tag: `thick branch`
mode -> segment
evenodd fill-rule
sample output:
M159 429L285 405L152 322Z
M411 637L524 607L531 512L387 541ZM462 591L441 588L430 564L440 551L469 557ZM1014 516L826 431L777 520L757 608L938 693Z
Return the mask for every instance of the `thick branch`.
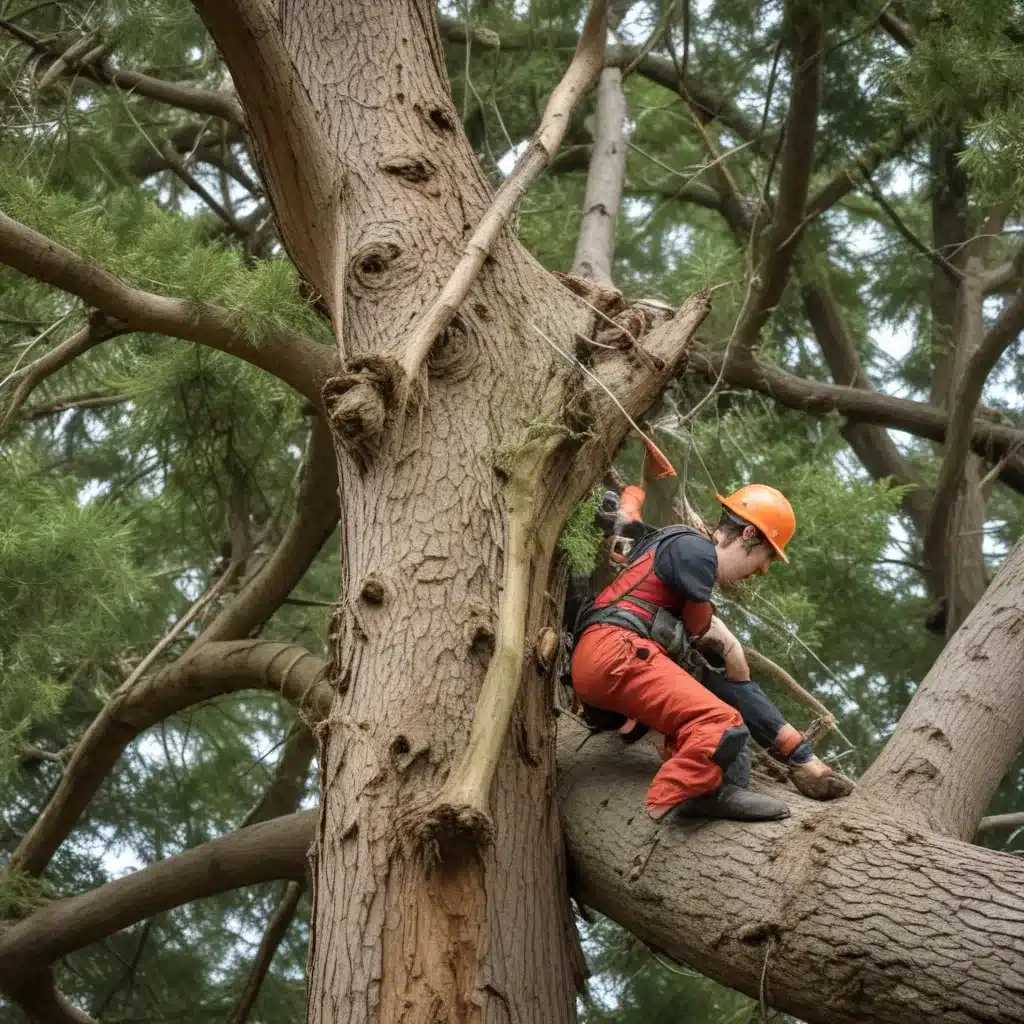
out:
M306 856L315 826L317 811L310 810L254 825L173 856L79 896L52 902L0 934L0 983L4 988L17 983L18 975L28 969L32 970L150 917L182 905L229 890L280 879L301 879L306 872Z
M1024 662L1024 601L1024 542L1013 548L997 575L962 626L950 640L919 687L888 744L864 776L860 788L860 799L876 802L909 823L966 840L970 839L1024 736L1024 688L1021 681Z
M93 61L78 59L85 56L84 52L76 57L69 51L63 54L18 26L6 21L0 21L0 26L37 52L50 58L59 64L58 74L73 76L77 79L84 77L104 85L112 85L174 107L191 111L206 116L220 117L244 131L245 119L240 105L231 94L204 89L189 85L169 82L131 70L110 68L104 59Z
M837 413L857 422L874 423L939 442L945 440L948 421L943 410L934 406L858 388L823 383L800 377L758 360L731 360L723 379L726 384L759 392L770 397L781 405L817 415ZM975 417L971 426L970 443L972 449L979 455L998 458L1024 442L1024 432L980 417ZM722 368L723 356L720 350L711 351L695 345L691 357L691 366L711 380L716 379ZM1024 493L1024 467L1015 456L1001 474L1001 479L1020 493Z
M320 383L331 371L335 361L332 349L287 330L278 331L257 344L250 343L234 326L229 310L206 303L167 297L139 290L30 228L0 213L0 261L28 276L63 289L120 322L126 330L151 332L184 339L237 356L289 383L317 407L321 406Z
M304 888L303 882L293 880L287 884L284 893L269 920L244 988L228 1020L228 1024L245 1024L254 1005L264 979L269 971L272 960L294 917Z
M97 313L90 316L87 326L79 331L46 354L12 376L5 386L14 388L11 399L0 421L0 437L5 433L32 392L39 384L78 357L97 345L124 332L120 326L102 313Z
M821 11L815 4L805 9L794 1L787 5L787 20L793 36L792 87L781 156L779 189L772 220L764 235L760 248L756 282L752 302L738 323L736 333L739 349L756 346L759 332L782 297L793 256L802 234L804 209L814 156L818 115L822 86L824 33Z
M2 984L7 993L25 1012L30 1020L44 1024L98 1024L89 1014L72 1004L57 990L51 971L47 969L42 971L35 971L10 979L10 983Z
M252 688L275 689L302 707L315 708L318 717L328 713L332 691L321 680L323 662L302 648L287 644L244 641L209 643L133 688L111 698L86 732L69 761L53 797L11 856L10 867L34 875L41 874L127 746L143 731L179 711L225 693Z
M924 540L925 564L934 564L943 557L957 504L957 498L971 446L972 423L988 376L1003 354L1024 329L1024 291L1021 291L1005 308L971 355L966 367L958 382L952 400L943 459L936 484L931 517ZM971 301L977 304L979 319L982 299L980 282L969 280L961 285L961 303L965 302L964 291L971 295Z
M492 247L525 191L551 161L565 132L572 111L599 75L604 63L606 25L605 20L606 0L593 0L576 51L567 71L550 96L537 130L509 176L502 185L471 236L455 269L441 292L417 321L401 353L401 365L408 381L416 379L436 337L448 325L466 297Z
M615 246L615 230L625 177L627 150L624 137L624 126L627 110L620 69L609 67L602 70L598 87L595 120L596 124L585 193L583 210L572 274L605 285L613 285L611 272Z
M866 1004L875 1024L964 1024L969 1021L1012 1024L1024 1018L1024 994L1019 983L1024 943L1019 923L1024 913L1024 863L1018 858L923 832L854 795L828 807L758 780L754 788L772 792L791 806L792 818L781 824L645 822L642 810L645 790L660 762L646 743L625 747L614 733L591 737L568 715L558 725L558 797L576 899L621 923L645 944L702 973L811 1024L855 1024L864 1020Z

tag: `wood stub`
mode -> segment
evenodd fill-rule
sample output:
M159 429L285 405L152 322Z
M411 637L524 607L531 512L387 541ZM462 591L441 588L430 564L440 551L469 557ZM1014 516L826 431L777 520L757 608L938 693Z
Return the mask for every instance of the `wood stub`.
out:
M351 361L347 371L326 381L322 390L323 403L333 428L343 446L364 467L371 461L383 438L388 412L401 371L396 362L386 357L374 356Z

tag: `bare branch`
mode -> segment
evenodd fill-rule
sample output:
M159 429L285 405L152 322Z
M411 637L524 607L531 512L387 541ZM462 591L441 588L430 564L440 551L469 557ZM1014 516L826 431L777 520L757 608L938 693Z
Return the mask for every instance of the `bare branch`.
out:
M625 177L627 150L624 137L624 125L627 114L626 101L622 86L622 73L618 68L608 67L601 71L595 116L596 126L588 173L581 224L571 274L605 285L613 285L611 272L615 245L615 229Z
M448 325L467 295L494 243L500 234L522 195L550 162L558 148L574 108L599 75L604 63L606 25L605 20L606 0L592 0L576 51L564 76L552 92L537 130L509 176L503 183L469 239L462 256L444 288L417 321L401 353L401 365L408 382L416 379L436 337Z
M754 299L743 314L736 329L737 351L756 346L759 332L782 296L789 274L790 266L804 226L803 217L815 147L819 106L821 100L824 35L821 11L814 5L804 10L794 3L788 3L786 17L793 40L791 95L781 156L779 189L772 221L763 235L756 272Z
M254 825L153 864L141 870L78 896L52 902L0 933L0 987L12 986L27 968L37 972L39 967L155 915L217 893L279 879L299 879L305 876L307 852L315 830L317 811L310 810Z
M192 174L172 143L168 141L161 147L161 151L167 159L168 165L183 183L204 201L211 211L223 221L232 232L244 239L248 238L248 233L243 226L227 208L219 202L201 182Z
M843 435L874 479L892 478L898 484L909 487L901 499L902 508L923 536L930 512L930 489L925 488L923 480L902 455L885 429L865 423L851 423L845 425ZM804 309L835 383L873 391L872 385L862 366L856 345L839 304L827 283L804 286L803 290Z
M62 53L11 22L0 20L0 27L31 47L36 52L52 59L51 70L56 69L56 75L73 75L90 79L100 84L113 86L177 108L188 110L206 116L220 117L244 131L245 119L241 106L231 94L166 81L130 70L109 68L104 60L90 61L83 59L98 36L87 36L80 40L83 48L76 50L71 48Z
M258 995L264 979L269 971L272 960L294 917L304 888L303 881L289 881L282 897L269 919L245 986L228 1019L228 1024L245 1024Z
M57 415L73 410L95 409L112 407L130 401L129 396L96 392L91 392L65 396L45 402L36 403L24 409L24 419L35 420Z
M940 268L957 285L963 278L963 272L953 264L940 252L926 245L906 223L880 190L865 166L861 167L865 183L876 202L886 214L898 231L912 246Z
M957 385L950 404L949 421L945 436L945 450L935 487L931 518L924 539L925 563L935 566L944 553L968 456L972 446L972 426L985 383L990 373L1003 354L1024 329L1024 291L1020 291L1007 305L971 355ZM980 283L968 278L961 287L961 293L970 288L980 313L981 293ZM961 294L961 302L969 301Z
M313 709L317 718L327 715L332 697L331 689L321 681L324 662L299 646L278 643L244 640L208 643L126 692L120 691L109 700L78 744L49 803L11 855L10 867L36 876L41 874L127 746L137 735L176 712L226 693L253 688L275 689L304 708Z
M776 682L798 701L813 711L824 726L823 735L832 729L849 746L854 746L839 729L834 716L828 708L795 680L786 670L754 648L744 645L742 649L749 665L752 675L770 678Z
M758 360L731 360L724 376L725 383L765 394L784 406L819 415L838 413L855 421L882 425L939 442L945 440L948 421L944 411L937 407L858 388L822 383L797 376ZM976 416L971 426L970 445L981 456L998 457L1024 440L1024 431ZM724 362L722 350L711 351L696 344L691 354L691 366L709 379L717 379ZM1020 493L1024 493L1024 465L1015 460L1001 473L1001 479Z
M988 816L981 819L977 828L978 833L1004 828L1016 828L1024 826L1024 812Z
M280 330L255 345L235 328L230 311L211 304L163 296L139 290L30 228L0 213L0 261L28 276L53 285L76 296L121 323L123 329L163 334L202 344L239 357L287 382L319 409L322 405L319 385L335 366L335 352L330 348L289 330Z
M901 154L923 131L923 123L909 122L899 126L890 137L878 143L852 161L809 198L804 218L807 223L816 218L836 204L859 185L865 171L872 174L884 163Z
M38 385L75 359L100 343L126 332L120 324L102 313L94 313L89 319L87 326L37 360L20 370L8 380L7 387L14 386L14 393L0 420L0 437L8 430L24 403Z
M878 22L885 30L900 46L909 51L917 45L918 39L915 30L906 22L888 10L883 10L879 16Z

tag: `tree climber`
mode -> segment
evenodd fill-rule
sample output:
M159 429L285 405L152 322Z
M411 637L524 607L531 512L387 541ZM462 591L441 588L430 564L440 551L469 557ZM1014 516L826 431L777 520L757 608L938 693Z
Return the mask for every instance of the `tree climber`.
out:
M781 801L749 790L749 736L790 767L790 776L800 792L820 800L847 795L854 787L816 757L800 733L786 721L757 684L753 683L741 645L715 613L710 600L713 586L764 574L775 559L789 562L784 550L796 527L792 506L778 490L762 485L750 485L725 498L716 495L724 510L710 539L694 528L678 525L654 531L639 520L645 494L641 487L626 487L617 510L604 503L604 515L612 514L618 525L611 542L611 557L626 564L619 575L581 612L571 667L574 690L591 712L612 712L664 734L663 763L647 794L649 815L658 820L675 807L681 815L759 820L784 819L790 812ZM716 670L698 647L725 671Z

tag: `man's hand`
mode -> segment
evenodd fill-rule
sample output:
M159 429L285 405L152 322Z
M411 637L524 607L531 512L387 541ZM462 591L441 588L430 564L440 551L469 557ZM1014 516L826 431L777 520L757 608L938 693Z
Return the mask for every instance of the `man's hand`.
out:
M708 647L719 652L724 659L726 676L731 681L745 681L750 679L750 671L741 645L725 624L717 616L713 616L710 627L697 642L699 647Z
M800 793L815 800L830 800L850 795L856 786L852 781L835 773L831 767L815 756L802 764L790 765L789 777Z

